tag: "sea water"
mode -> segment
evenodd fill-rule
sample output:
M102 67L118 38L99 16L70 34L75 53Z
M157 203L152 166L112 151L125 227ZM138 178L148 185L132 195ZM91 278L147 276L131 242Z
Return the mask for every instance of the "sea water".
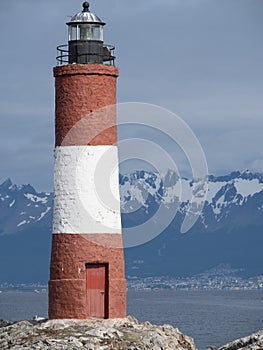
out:
M184 333L194 338L199 350L204 350L211 346L220 346L230 341L250 334L263 328L263 291L171 291L160 290L156 291L128 291L127 314L135 316L140 322L149 321L155 325L170 324L177 328ZM47 292L33 293L35 292L4 292L0 294L0 319L4 319L12 321L31 319L36 315L44 317L47 317L47 305L48 301Z

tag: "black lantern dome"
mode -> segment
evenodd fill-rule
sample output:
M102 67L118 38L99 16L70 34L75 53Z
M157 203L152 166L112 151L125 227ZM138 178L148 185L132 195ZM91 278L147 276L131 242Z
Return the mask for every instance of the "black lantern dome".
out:
M114 46L104 45L103 32L103 28L105 24L99 17L91 12L89 8L90 6L87 1L83 3L83 10L72 17L69 23L67 23L68 27L68 63L71 64L77 63L82 64L90 64L88 63L102 64L105 62L113 63L115 58L113 54ZM67 51L60 49L63 45L57 48L61 53L61 62L58 58L59 63L65 63L64 54Z

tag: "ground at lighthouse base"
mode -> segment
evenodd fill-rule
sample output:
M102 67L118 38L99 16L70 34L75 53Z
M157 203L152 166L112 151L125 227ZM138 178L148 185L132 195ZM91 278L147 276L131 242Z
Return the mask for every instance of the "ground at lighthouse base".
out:
M169 325L160 326L156 326L146 322L141 324L134 318L129 316L123 319L101 320L94 319L90 320L54 320L38 322L23 321L11 324L0 322L0 349L3 350L11 349L15 350L26 349L49 349L47 350L66 349L113 350L176 350L197 350L192 338L184 335L177 329Z
M29 350L36 349L63 350L61 349L72 350L82 349L95 350L197 350L193 339L183 334L176 328L169 325L159 326L155 326L148 322L140 323L134 318L130 316L123 319L101 320L94 319L79 321L81 320L62 320L42 321L38 322L34 321L24 321L12 323L0 320L0 349L3 350L11 349L16 350L25 349ZM263 350L263 329L256 333L229 343L219 348L212 347L207 350Z

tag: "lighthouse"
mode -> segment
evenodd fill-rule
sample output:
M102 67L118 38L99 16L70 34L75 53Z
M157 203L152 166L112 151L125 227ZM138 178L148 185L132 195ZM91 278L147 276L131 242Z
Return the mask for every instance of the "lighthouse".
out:
M73 16L68 24L68 44L58 46L57 65L54 69L55 85L55 130L54 199L53 228L49 288L49 319L121 318L126 316L126 286L122 240L120 209L116 115L116 84L119 70L115 65L114 46L104 44L103 34L105 23L97 16L91 12L89 2L84 2L82 11Z

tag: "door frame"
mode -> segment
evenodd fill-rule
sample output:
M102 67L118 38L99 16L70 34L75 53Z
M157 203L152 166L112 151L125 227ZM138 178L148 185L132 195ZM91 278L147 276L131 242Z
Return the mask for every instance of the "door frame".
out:
M101 267L105 267L105 287L104 306L104 319L108 319L109 317L109 263L107 262L89 262L85 264L86 277L87 279L87 269L90 268L97 266ZM87 294L87 281L86 283L86 296Z

